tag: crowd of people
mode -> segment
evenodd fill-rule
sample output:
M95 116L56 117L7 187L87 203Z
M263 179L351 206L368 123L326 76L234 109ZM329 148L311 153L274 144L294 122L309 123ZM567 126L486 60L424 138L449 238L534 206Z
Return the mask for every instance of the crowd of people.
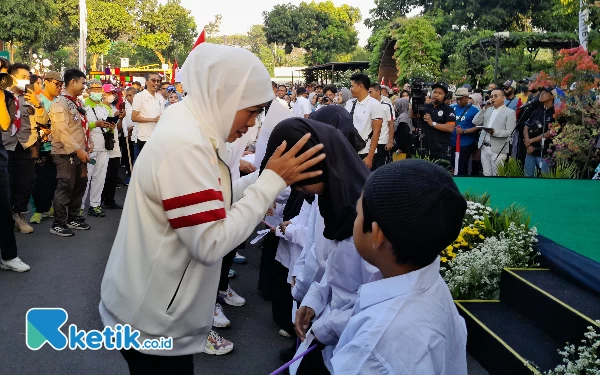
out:
M512 80L480 90L466 85L451 92L447 83L435 83L421 95L411 84L392 88L371 82L367 74L353 74L350 89L311 83L301 86L277 85L256 56L246 50L203 43L192 51L182 69L183 82L171 84L158 74L147 74L144 88L139 82L124 88L89 78L77 68L34 76L26 64L2 62L2 82L9 82L0 93L0 124L3 142L0 148L0 267L22 273L30 268L18 256L14 229L29 234L44 218L53 217L51 234L70 238L76 230L90 230L86 215L105 218L107 210L124 209L102 283L100 315L105 326L129 324L145 338L174 337L174 347L169 353L146 350L121 350L132 374L161 371L179 374L193 374L192 353L228 354L234 346L211 328L231 326L223 305L242 307L246 301L229 286L232 264L246 262L239 251L262 220L268 232L263 239L258 287L264 299L271 302L273 319L283 336L292 338L289 348L282 348L281 359L290 360L297 354L296 338L318 346L291 370L300 374L431 373L466 374L466 328L439 273L439 253L457 238L467 204L446 169L456 167L458 175L496 175L498 166L510 156L524 160L527 176L549 169L544 157L552 138L546 127L551 122L556 90L550 87L534 88ZM125 207L114 200L121 167L126 174L122 185L129 185ZM288 113L286 119L268 128L269 111ZM448 161L444 168L420 159ZM460 156L456 166L449 162L456 151ZM35 211L27 223L29 205ZM435 237L427 231L435 226Z

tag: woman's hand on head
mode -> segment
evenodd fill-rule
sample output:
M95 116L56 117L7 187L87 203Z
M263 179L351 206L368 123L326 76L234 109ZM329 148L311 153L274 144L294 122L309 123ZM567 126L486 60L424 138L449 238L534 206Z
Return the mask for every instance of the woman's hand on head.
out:
M304 172L308 169L322 161L325 157L324 153L313 158L316 153L323 149L323 145L321 144L315 146L298 156L297 154L307 142L312 134L308 133L299 140L289 151L284 153L286 146L285 141L279 146L266 164L265 169L269 169L278 174L285 181L288 186L300 181L316 177L322 174L323 170L316 171Z

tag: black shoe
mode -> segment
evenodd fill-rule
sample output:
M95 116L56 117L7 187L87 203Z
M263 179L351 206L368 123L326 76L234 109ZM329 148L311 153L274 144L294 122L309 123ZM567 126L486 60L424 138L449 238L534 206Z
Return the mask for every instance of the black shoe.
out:
M53 225L50 230L50 233L58 236L65 237L69 237L74 236L74 233L69 227L60 225Z
M67 226L72 229L81 230L88 230L92 227L84 221L78 220L72 220L67 223Z
M110 203L112 204L104 204L103 207L107 209L123 209L123 206L115 202Z
M88 212L88 216L103 217L105 217L105 213L102 209L101 207L89 207Z
M291 361L294 357L296 353L296 348L294 343L294 346L289 348L280 350L279 353L280 359L285 362L287 362Z

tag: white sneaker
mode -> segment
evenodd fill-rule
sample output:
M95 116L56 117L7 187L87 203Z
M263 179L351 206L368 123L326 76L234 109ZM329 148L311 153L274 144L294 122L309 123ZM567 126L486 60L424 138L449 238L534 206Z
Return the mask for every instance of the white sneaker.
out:
M17 272L25 272L30 270L30 266L24 263L19 257L16 257L12 259L7 261L3 260L0 260L0 268L10 270Z
M230 320L228 320L223 311L222 307L218 302L215 306L213 322L213 327L221 328L228 327L231 325Z
M209 336L207 337L207 341L204 349L204 353L212 355L221 355L229 353L233 350L233 343L227 340L222 337L217 333L211 329Z
M289 333L282 329L280 329L278 333L282 336L288 338L292 337Z
M228 287L227 291L219 291L218 294L218 298L219 302L223 302L229 305L234 306L242 306L246 303L245 299L240 296L229 286Z

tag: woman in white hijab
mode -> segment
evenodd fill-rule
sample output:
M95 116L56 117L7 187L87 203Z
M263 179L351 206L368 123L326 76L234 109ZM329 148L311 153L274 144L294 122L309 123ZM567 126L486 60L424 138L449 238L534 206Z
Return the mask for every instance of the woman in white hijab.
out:
M139 342L150 339L172 338L170 350L153 350L139 346L120 348L132 374L164 373L175 374L193 374L192 354L205 351L208 335L211 330L222 257L248 237L275 199L290 184L322 174L304 171L322 160L322 156L310 158L323 147L316 146L301 155L295 155L309 138L304 138L288 152L283 155L286 145L282 145L259 177L257 172L233 182L225 161L228 155L225 143L234 141L254 126L256 117L274 97L268 72L257 57L245 49L203 43L193 50L182 67L183 84L188 94L182 101L168 107L164 112L155 131L136 162L119 227L106 268L101 288L100 316L105 326L118 330L121 325L128 325L139 332Z

